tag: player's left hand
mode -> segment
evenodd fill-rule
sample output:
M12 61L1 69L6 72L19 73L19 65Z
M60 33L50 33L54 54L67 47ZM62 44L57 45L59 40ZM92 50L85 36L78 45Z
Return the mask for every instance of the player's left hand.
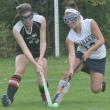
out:
M62 79L67 80L68 78L68 77L73 75L73 71L66 71L64 75L64 78Z
M89 50L85 52L83 56L85 62L89 57L90 59L91 52Z
M38 64L42 66L43 66L43 58L39 58L38 60Z

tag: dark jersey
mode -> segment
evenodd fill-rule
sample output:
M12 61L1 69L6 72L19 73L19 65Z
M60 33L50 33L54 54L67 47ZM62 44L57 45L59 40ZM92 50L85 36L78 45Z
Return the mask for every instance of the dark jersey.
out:
M30 33L26 32L24 25L21 20L17 22L14 26L14 29L20 33L22 35L25 42L30 51L31 51L32 55L38 54L36 55L39 56L40 52L40 29L42 17L43 16L34 14L32 19L33 23L32 32ZM17 54L22 53L22 51L20 47L19 46L18 44L17 47L17 51L16 49Z

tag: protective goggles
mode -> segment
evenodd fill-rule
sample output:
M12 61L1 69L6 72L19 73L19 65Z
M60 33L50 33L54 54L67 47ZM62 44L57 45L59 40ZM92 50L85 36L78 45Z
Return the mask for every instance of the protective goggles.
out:
M32 20L33 16L32 12L31 14L30 14L27 16L20 16L21 20L23 21Z
M73 14L66 15L63 17L64 23L67 24L70 22L68 21L74 22L72 23L76 22L76 21L80 14L76 14L72 13Z

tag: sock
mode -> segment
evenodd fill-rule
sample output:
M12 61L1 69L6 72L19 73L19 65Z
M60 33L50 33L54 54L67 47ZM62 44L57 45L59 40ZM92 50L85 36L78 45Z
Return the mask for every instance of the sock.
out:
M45 94L44 87L40 85L39 86L39 90L43 101L47 101ZM48 81L47 83L47 88L48 86Z
M104 80L102 83L102 90L100 91L104 92L106 88L106 82Z
M10 78L8 86L7 93L8 96L11 101L12 103L13 101L14 96L18 89L20 81L21 81L21 77L17 75L14 75Z

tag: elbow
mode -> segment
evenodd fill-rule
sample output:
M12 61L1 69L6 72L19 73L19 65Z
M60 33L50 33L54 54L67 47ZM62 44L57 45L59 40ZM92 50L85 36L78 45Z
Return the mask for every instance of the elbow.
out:
M14 36L15 34L15 29L13 27L12 32Z
M105 39L103 38L98 41L98 43L99 41L102 46L105 42Z
M69 54L69 58L71 59L75 59L75 54L73 53L71 54Z
M105 41L104 37L101 41L102 46L104 43L105 45Z
M103 39L103 44L105 44L105 39Z
M43 45L44 49L47 45L46 42L44 42Z

